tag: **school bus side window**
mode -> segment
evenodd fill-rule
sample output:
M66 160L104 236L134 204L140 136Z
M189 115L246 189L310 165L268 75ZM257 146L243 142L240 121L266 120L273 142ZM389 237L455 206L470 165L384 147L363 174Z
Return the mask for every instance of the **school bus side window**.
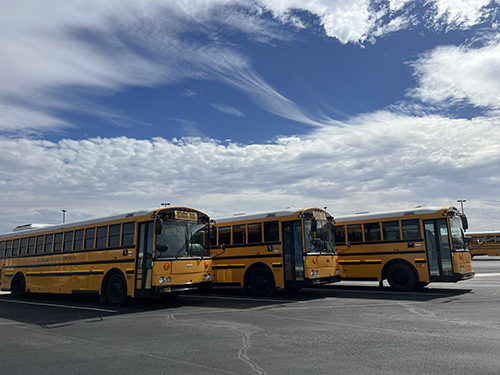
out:
M85 233L85 238L84 249L90 249L94 248L95 242L95 228L88 228Z
M39 235L41 236L37 236L35 252L37 254L39 254L43 253L44 245L44 235Z
M6 250L5 256L11 256L11 250L12 244L12 240L8 240L7 242L6 240L6 248L5 252Z
M360 224L354 224L350 225L347 225L347 237L348 241L353 242L361 242L363 241L362 230L362 225Z
M19 239L17 239L13 241L12 251L12 255L14 256L18 255L19 245Z
M121 224L114 224L116 225L111 225L109 231L109 246L119 246L120 244Z
M270 222L265 222L264 225L264 242L278 242L279 240L279 221L272 221Z
M28 255L33 254L35 253L35 249L36 237L30 237L28 241Z
M63 234L64 233L57 233L55 234L54 243L54 252L59 252L62 250Z
M66 232L64 236L64 246L63 251L72 251L73 239L74 232L72 231L70 232Z
M346 242L345 231L345 226L341 225L342 226L336 226L334 227L335 231L335 243L337 244Z
M259 224L248 224L248 243L261 243L262 241L262 224L258 223Z
M233 244L242 244L246 243L246 225L242 224L244 225L237 225L233 226Z
M106 247L107 245L107 236L108 228L107 226L97 227L97 242L96 247L99 248Z
M46 235L44 249L44 253L48 253L52 252L53 236L53 234L48 234L50 235Z
M402 220L402 225L403 239L416 239L421 238L420 230L420 226L419 219L411 219L409 220Z
M20 251L20 255L24 255L26 254L27 244L27 238L22 238L21 240Z
M400 232L399 221L390 221L388 222L384 222L382 223L383 233L383 237L384 241L395 240L399 240L400 238Z
M75 237L74 248L75 250L79 250L83 249L84 229L75 231Z
M378 223L365 223L364 225L365 241L381 241L381 237L380 224Z
M219 245L223 245L222 244L226 245L230 245L231 238L230 240L231 234L231 227L229 226L227 227L220 227L218 231L219 233Z
M3 242L0 242L0 257L1 257L5 256L5 252L4 254L5 248L5 242L1 241Z
M122 245L129 245L134 244L134 236L135 222L130 222L128 223L124 223L123 226L123 230Z

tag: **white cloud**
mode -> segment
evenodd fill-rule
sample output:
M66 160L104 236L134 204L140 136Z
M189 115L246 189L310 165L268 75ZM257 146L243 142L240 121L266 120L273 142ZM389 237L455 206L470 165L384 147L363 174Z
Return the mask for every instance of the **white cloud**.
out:
M224 113L225 114L240 117L242 117L246 115L241 111L231 106L218 103L212 103L211 106L220 112Z
M387 112L379 112L356 118L340 127L322 127L307 137L285 137L268 144L241 145L194 138L170 141L164 139L138 140L123 137L110 139L100 138L81 141L65 140L56 143L26 139L0 138L0 163L3 167L0 173L0 199L3 213L0 217L0 228L5 231L18 224L29 222L53 222L59 220L61 209L68 209L68 220L158 206L163 201L201 208L213 216L293 206L327 206L334 215L370 210L455 204L457 199L466 199L472 229L491 224L491 211L485 216L484 197L499 204L500 144L500 118L484 118L452 120L436 116L426 117L410 117Z
M474 48L459 46L441 46L423 55L415 62L411 64L415 71L418 81L418 87L410 91L409 95L431 104L456 104L462 102L476 106L500 109L500 40L498 39L481 48Z
M426 3L431 5L432 9L429 20L431 27L438 28L442 26L448 29L466 29L483 22L484 18L488 16L492 11L487 6L498 1L492 0L427 0Z

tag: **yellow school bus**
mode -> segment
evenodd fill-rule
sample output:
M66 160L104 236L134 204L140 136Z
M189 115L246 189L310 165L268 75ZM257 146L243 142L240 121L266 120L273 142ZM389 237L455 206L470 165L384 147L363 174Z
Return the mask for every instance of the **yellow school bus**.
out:
M472 256L481 255L496 256L500 256L500 232L490 231L484 231L482 232L468 232L466 235L466 239L468 239L469 245L469 249Z
M342 280L377 280L382 285L383 280L387 280L392 288L398 291L406 291L425 286L431 282L454 282L472 278L474 274L471 264L471 255L465 244L464 231L468 226L466 216L461 214L455 207L445 207L441 208L418 208L400 211L373 213L362 213L350 216L336 217L336 243Z
M112 306L121 306L127 297L140 297L159 296L165 299L174 299L180 292L211 287L211 263L209 243L209 231L210 219L205 213L188 207L169 207L146 211L140 211L84 221L54 225L23 225L15 228L12 232L0 235L0 285L2 291L10 291L13 296L19 298L28 293L64 293L68 294L89 293L97 294Z
M212 239L213 277L214 286L238 286L258 297L271 296L277 287L291 291L295 291L308 286L339 281L338 259L335 253L333 218L328 212L319 208L307 208L298 210L292 209L254 214L235 215L231 217L215 219L216 225L215 235Z

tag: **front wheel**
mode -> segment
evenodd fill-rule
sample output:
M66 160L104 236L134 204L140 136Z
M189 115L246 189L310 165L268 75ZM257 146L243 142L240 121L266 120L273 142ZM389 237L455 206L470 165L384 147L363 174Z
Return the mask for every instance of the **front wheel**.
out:
M106 285L106 299L109 305L114 306L112 307L117 307L121 306L124 302L126 298L127 292L127 287L125 282L122 276L118 274L113 274L109 279Z
M388 271L387 278L391 288L397 291L402 292L410 291L416 287L416 280L415 275L412 270L408 265L400 263L402 264L396 264L391 266Z
M271 272L266 269L262 267L254 270L250 276L249 283L249 288L253 295L259 297L266 297L270 296L274 293L275 289L275 284L274 277Z

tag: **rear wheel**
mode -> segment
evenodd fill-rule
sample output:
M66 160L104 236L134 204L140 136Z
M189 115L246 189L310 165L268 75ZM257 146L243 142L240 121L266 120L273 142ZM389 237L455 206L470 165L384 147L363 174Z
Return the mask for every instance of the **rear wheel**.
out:
M275 289L275 285L274 276L265 268L261 267L256 269L251 273L249 281L249 286L250 290L254 296L261 297L266 297L270 296L274 293Z
M122 276L118 274L113 274L109 279L106 285L106 300L108 304L114 307L118 307L122 305L125 301L127 293L127 289L126 284Z
M21 274L17 274L14 278L11 284L11 295L15 298L21 298L25 296L26 292L26 288L24 276Z
M408 265L400 263L391 266L388 271L387 277L390 285L392 289L402 292L406 291L410 291L416 287L416 279L414 274L412 270Z

